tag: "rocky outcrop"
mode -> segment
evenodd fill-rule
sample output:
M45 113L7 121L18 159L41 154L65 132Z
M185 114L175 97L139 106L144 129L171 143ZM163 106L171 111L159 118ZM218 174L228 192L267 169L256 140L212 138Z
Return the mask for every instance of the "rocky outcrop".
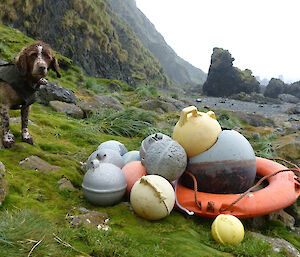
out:
M259 83L252 74L251 70L245 69L247 70L242 71L235 67L233 67L233 62L234 60L228 50L225 50L221 48L214 48L213 53L211 58L211 62L207 79L203 86L203 93L209 96L228 96L242 92L248 93L255 92L259 92Z
M284 88L283 93L292 95L298 98L299 100L300 98L300 81L296 82L295 82L291 84L286 85Z
M300 81L290 84L286 84L282 81L279 79L272 78L266 88L264 92L265 97L278 98L284 98L280 100L282 100L288 102L295 103L299 102L300 96ZM294 96L292 97L294 98L290 97L287 98L287 94L289 96Z
M264 92L264 96L273 98L277 98L278 96L278 95L282 94L284 89L285 83L279 79L273 78L269 81L269 82Z
M50 101L55 101L55 100L63 102L76 104L77 100L77 99L73 91L67 89L62 87L57 84L50 82L45 86L41 86L38 92L38 102L45 105L48 105Z

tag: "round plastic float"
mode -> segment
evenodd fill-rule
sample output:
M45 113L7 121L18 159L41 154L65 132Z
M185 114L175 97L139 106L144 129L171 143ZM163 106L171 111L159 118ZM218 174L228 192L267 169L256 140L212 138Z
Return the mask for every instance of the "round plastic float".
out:
M145 167L141 164L141 161L134 161L127 163L122 169L122 170L126 178L127 186L126 193L128 194L130 193L132 188L136 181L142 177L147 175Z
M115 140L108 140L110 141L106 141L102 143L98 146L97 150L105 149L109 149L114 150L120 153L121 156L128 152L128 151L125 146L125 145Z
M161 140L151 145L148 149L146 153L144 166L146 167L147 174L152 175L159 175L165 178L170 181L174 181L182 175L186 168L187 162L187 158L186 153L182 146L174 140L170 139L171 140Z
M181 112L180 118L173 130L173 139L177 141L185 150L189 158L199 154L205 151L211 147L217 140L217 138L222 129L217 120L216 119L214 112L210 111L206 113L198 112L196 106L191 106L183 109Z
M155 133L157 134L153 134L147 137L142 141L141 146L139 152L140 152L140 156L142 164L145 165L144 160L145 162L145 159L146 153L148 149L153 143L158 142L162 140L164 141L169 140L173 140L170 137L164 134L160 133Z
M83 179L82 186L84 193L85 198L90 202L95 205L106 206L115 204L120 202L125 193L127 185L125 176L120 168L112 164L108 163L100 163L96 160L92 161L93 167L86 172Z
M169 182L161 176L155 175L148 175L144 176L137 181L132 188L130 196L130 201L133 208L136 213L143 218L150 220L158 220L167 217L171 212L174 206L175 201L175 197L173 188Z
M91 154L88 160L86 165L86 169L89 170L92 166L91 167L91 162L96 159L101 163L110 163L117 166L117 167L122 168L125 164L125 163L121 155L117 151L109 149L99 149L101 150L97 150Z
M139 151L130 151L126 153L122 156L122 157L124 161L125 165L126 164L133 161L140 161L141 157L140 159L140 155Z
M221 214L217 216L212 225L212 235L215 241L222 244L236 245L242 242L242 241L244 237L244 228L242 223L239 219L234 216L226 214Z

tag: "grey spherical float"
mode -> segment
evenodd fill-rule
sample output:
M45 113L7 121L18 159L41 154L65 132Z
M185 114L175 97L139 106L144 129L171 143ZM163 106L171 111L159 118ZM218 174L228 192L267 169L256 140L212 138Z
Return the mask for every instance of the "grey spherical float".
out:
M130 151L126 153L122 156L123 159L125 164L124 165L130 162L135 161L139 161L141 160L139 151L137 151L133 150L135 151Z
M150 135L143 140L141 144L140 151L139 149L141 162L144 166L145 164L145 158L147 149L154 143L163 140L173 140L170 137L164 134L160 133L155 133Z
M236 131L232 130L223 130L219 135L216 143L211 148L204 152L188 159L188 163L187 170L195 175L197 182L198 191L212 193L240 193L245 191L253 185L256 174L256 159L254 151L248 140L242 135ZM192 189L194 189L193 181L191 177L185 174L183 174L181 181L182 185Z
M88 171L91 167L92 169L92 161L96 159L101 163L109 163L113 164L122 169L125 164L124 160L121 155L117 151L109 149L101 149L93 152L88 159L86 164L86 168Z
M92 160L92 168L89 169L84 176L82 186L85 198L94 205L105 206L113 205L120 202L126 191L127 184L125 176L120 168L110 163L101 163L97 160Z
M102 143L98 146L97 150L105 149L109 149L114 150L120 153L121 156L128 152L128 151L125 146L125 145L115 140L108 140L110 141L106 141Z
M171 140L162 140L158 141L150 146L146 153L145 160L145 165L147 174L155 175L159 175L165 178L170 181L174 181L182 175L186 168L187 162L187 156L185 151L181 145L174 140L170 139Z

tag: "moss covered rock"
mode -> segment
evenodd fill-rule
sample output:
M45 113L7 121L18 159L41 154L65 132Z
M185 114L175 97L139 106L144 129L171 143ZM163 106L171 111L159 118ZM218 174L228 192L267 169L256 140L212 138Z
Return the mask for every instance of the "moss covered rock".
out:
M207 79L203 86L203 91L206 95L211 96L228 96L242 92L248 93L255 92L259 92L259 83L252 74L251 70L247 69L243 71L233 66L234 59L231 55L229 51L221 48L214 48L213 53L211 59L211 63Z

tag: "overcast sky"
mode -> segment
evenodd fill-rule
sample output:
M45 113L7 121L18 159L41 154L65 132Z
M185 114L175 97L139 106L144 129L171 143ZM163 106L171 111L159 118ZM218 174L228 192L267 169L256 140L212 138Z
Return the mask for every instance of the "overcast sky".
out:
M233 65L241 69L250 69L255 76L260 76L261 79L283 76L285 80L300 81L300 0L184 0L136 0L137 7L144 13L178 55L203 71L208 72L213 47L220 47L228 50L235 59Z

